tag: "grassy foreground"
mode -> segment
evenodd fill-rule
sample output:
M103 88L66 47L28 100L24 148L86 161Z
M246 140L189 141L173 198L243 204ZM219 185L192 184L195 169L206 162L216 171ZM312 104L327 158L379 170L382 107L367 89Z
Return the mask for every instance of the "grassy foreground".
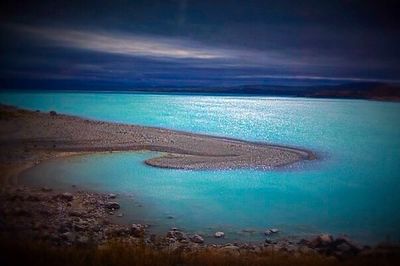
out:
M335 258L316 255L306 255L296 256L279 253L266 252L258 254L250 254L235 256L230 254L207 250L199 251L190 253L177 250L171 253L156 251L144 245L133 246L120 243L113 243L100 247L85 247L81 246L67 247L55 247L44 243L25 241L19 241L0 239L0 265L72 265L76 266L83 265L180 265L245 265L351 265L397 265L400 260L399 254L395 254L369 257L365 256L360 256L344 261L339 261Z

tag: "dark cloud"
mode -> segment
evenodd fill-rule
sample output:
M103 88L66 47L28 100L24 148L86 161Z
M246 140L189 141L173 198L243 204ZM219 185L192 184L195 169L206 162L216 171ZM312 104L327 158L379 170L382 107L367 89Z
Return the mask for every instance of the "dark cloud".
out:
M162 1L56 1L2 1L0 10L1 34L0 53L0 77L5 85L14 81L29 80L77 81L97 86L102 81L112 84L121 84L125 86L200 85L242 84L295 80L308 80L312 83L325 82L338 82L370 80L396 81L400 79L400 26L396 1L194 1L187 0Z

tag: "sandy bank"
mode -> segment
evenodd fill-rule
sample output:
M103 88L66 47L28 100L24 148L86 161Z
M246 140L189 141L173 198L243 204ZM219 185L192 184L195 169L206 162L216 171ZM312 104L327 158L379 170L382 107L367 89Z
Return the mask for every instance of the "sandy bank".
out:
M1 105L0 110L0 164L9 171L2 171L4 176L27 166L36 164L42 160L70 153L139 150L162 151L165 155L147 160L146 164L157 167L184 169L209 169L254 168L268 168L286 165L302 160L308 160L316 158L311 152L305 150L225 138L158 128L113 123L90 120L72 116L29 111Z

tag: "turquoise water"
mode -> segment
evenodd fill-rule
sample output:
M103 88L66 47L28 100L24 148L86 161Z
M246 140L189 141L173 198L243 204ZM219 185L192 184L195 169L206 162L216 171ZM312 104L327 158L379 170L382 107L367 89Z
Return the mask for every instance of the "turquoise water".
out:
M189 231L210 234L220 228L227 233L228 240L260 240L264 238L259 232L268 227L276 227L282 230L281 236L301 236L323 232L346 234L359 241L371 243L389 239L393 241L400 241L400 104L396 103L352 100L251 97L92 93L50 93L46 92L24 93L0 92L0 102L31 109L64 113L110 121L154 126L296 146L313 150L320 158L316 161L298 164L282 169L269 171L247 170L215 171L189 171L152 168L143 164L143 160L155 154L151 152L99 154L48 161L25 173L24 181L69 188L73 184L94 190L120 193L126 221L147 221L155 231L162 231L171 226L177 226ZM256 233L242 233L242 229L255 229Z

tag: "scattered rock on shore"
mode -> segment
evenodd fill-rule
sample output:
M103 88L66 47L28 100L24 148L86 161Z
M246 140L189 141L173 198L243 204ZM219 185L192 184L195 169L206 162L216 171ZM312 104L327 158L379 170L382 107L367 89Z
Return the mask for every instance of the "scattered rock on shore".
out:
M172 228L165 237L147 236L146 231L146 225L139 224L125 225L117 224L108 219L108 206L117 207L113 204L107 205L108 195L81 191L77 191L73 194L24 187L0 191L0 234L7 233L14 238L24 240L28 238L48 242L55 246L86 245L101 245L113 239L134 244L144 243L158 250L165 250L169 252L181 250L190 252L203 249L226 253L230 255L238 255L262 252L280 252L293 256L318 253L324 256L343 260L357 256L389 256L400 251L400 247L396 246L360 247L355 244L347 237L334 237L327 234L320 235L310 240L303 239L295 243L289 239L282 239L266 240L264 244L235 243L231 244L204 244L204 239L201 235L195 234L189 237L183 232L177 228ZM217 238L223 238L225 233L220 231L213 235ZM73 202L70 201L72 196Z
M204 238L197 234L193 235L190 239L192 242L200 244L204 243Z
M186 234L178 230L172 230L167 233L167 237L174 239L178 241L186 240L187 238Z
M223 238L225 235L225 233L221 231L219 231L215 233L214 236L216 238Z
M110 199L114 199L118 196L116 194L110 193L106 196Z
M106 208L112 210L120 209L120 204L116 202L107 202L105 205Z
M267 236L271 236L269 235L275 234L279 232L279 229L273 228L269 228L271 229L268 229L263 233Z

